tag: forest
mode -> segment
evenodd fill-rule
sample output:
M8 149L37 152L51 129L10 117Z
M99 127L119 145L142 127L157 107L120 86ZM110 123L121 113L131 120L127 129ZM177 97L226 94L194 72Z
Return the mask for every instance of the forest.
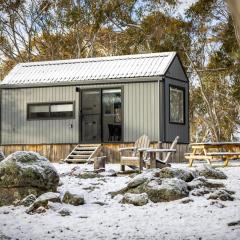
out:
M80 58L170 51L178 51L190 81L190 107L191 141L227 141L239 139L240 133L240 26L239 18L240 14L239 1L231 0L191 0L187 1L173 0L68 0L0 0L0 79L2 80L6 75L17 63L24 62Z

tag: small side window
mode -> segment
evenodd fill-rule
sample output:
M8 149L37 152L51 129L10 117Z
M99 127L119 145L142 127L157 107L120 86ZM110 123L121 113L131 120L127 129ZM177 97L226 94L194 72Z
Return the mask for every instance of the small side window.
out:
M73 103L68 103L70 104L52 104L50 107L50 111L51 117L56 118L64 118L73 117L74 115Z
M170 94L169 105L170 113L170 123L184 124L185 123L184 108L184 104L185 92L184 88L182 88L175 86L171 86L170 84Z
M46 105L28 105L28 119L47 118L51 117L50 116L49 111L49 106L48 104Z
M28 111L27 112L27 119L31 120L38 119L60 119L73 118L74 116L74 103L72 102L69 102L65 103L40 103L28 104L27 107Z

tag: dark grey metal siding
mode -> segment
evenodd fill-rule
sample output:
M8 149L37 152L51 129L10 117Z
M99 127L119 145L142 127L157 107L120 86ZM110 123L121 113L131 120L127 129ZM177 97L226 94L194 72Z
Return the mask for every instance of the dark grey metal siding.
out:
M2 107L1 111L2 117L1 127L2 144L16 144L71 143L79 143L79 94L76 90L76 86L60 86L58 87L46 87L32 88L10 89L2 89ZM158 105L159 99L157 82L146 82L142 83L118 84L111 85L107 84L102 86L96 85L91 85L91 88L95 88L117 86L122 86L124 90L124 142L134 142L137 138L143 134L147 134L152 141L157 141L159 137L159 109ZM75 119L57 120L35 120L27 121L27 103L56 102L59 101L75 101Z
M176 56L170 66L166 74L167 77L169 77L188 82L188 79L181 63L180 60L177 55Z
M164 123L165 128L164 133L165 131L165 142L171 142L176 136L180 136L179 143L189 143L189 116L188 118L189 112L188 114L189 105L188 82L185 82L168 78L166 76L164 85L165 85L164 89L165 99L165 117L164 115L165 125ZM169 108L169 85L173 85L177 86L182 87L185 89L185 124L174 124L169 122L170 109Z

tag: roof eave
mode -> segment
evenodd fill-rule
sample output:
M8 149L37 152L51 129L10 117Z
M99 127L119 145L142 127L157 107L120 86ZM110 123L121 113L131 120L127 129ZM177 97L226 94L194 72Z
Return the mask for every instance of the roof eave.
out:
M160 81L163 79L164 75L160 75L156 76L138 77L128 78L112 79L92 80L80 80L72 82L68 81L64 82L44 83L39 83L19 84L0 84L0 88L3 89L22 88L27 88L44 87L48 87L67 86L92 85L111 84L121 84L128 83L147 82Z

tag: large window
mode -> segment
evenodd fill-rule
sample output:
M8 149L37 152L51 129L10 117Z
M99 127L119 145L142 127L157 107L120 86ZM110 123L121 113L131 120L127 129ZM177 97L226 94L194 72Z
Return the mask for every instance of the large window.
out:
M46 103L28 104L27 107L27 119L31 120L34 119L58 119L73 118L74 116L74 103L72 102L66 102L62 103Z
M122 139L122 108L121 93L121 89L106 89L102 90L102 104L103 132L103 141L106 142L117 141L121 141Z
M184 96L185 94L184 89L176 86L171 86L170 84L170 101L169 99L170 105L170 123L184 124L185 123L184 110Z

